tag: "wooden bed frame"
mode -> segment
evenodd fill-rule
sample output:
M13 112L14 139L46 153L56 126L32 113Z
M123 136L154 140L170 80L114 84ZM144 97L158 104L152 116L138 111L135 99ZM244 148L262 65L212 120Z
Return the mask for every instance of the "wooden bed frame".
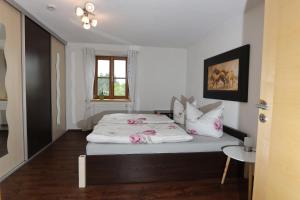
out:
M174 153L152 154L139 154L117 155L83 155L79 156L79 187L83 189L87 185L109 184L116 183L131 183L154 182L172 181L197 180L207 178L219 178L221 179L227 157L221 152L201 152L199 153ZM233 161L228 172L228 177L243 177L243 163L235 161ZM244 133L226 126L224 126L224 132L241 140L248 135Z

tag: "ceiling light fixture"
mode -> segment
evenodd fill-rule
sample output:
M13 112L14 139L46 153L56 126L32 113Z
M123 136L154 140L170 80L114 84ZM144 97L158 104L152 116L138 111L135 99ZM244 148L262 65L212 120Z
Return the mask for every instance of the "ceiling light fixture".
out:
M83 26L84 29L90 29L91 27L92 26L88 23L84 23Z
M79 17L83 15L84 14L84 10L82 9L83 8L77 7L75 13L76 11L76 15Z
M93 13L95 9L95 7L93 3L89 2L88 1L85 5L85 8L88 12Z
M76 7L75 12L75 14L79 17L81 17L81 20L83 24L83 28L86 29L90 29L92 27L96 27L98 23L97 19L95 18L95 14L93 13L95 10L95 5L91 2L86 2L84 8L78 7Z
M96 19L92 19L91 21L91 25L94 27L96 27L98 22L97 21Z

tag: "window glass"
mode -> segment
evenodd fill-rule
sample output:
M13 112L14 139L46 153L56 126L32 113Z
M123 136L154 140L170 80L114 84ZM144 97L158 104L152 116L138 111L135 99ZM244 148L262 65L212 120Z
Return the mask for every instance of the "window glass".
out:
M109 78L98 78L98 96L109 96L110 94L110 89Z
M115 79L114 82L114 95L117 96L125 96L126 94L126 79Z
M110 61L108 60L98 60L98 77L109 77L110 73Z
M126 76L126 61L124 60L114 60L114 77L119 78L125 78Z

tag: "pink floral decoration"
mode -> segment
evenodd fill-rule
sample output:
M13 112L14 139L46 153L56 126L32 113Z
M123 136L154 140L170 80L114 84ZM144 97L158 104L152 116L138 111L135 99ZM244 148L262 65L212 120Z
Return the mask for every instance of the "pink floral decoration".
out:
M169 125L168 128L171 129L176 129L178 127L174 125Z
M143 141L143 137L141 135L137 134L132 134L134 135L130 135L129 138L131 143L134 144L141 144Z
M221 119L219 118L215 120L214 124L214 128L218 131L224 130L223 129L223 124Z
M134 120L136 119L131 119L127 120L128 124L133 124L131 125L136 124L143 124L146 119L147 118L137 118L139 119Z
M128 124L137 124L137 121L132 119L128 119L130 120L127 120Z
M192 135L197 135L198 134L196 130L194 129L189 129L188 132Z
M154 130L147 130L142 133L145 135L156 135L156 131Z

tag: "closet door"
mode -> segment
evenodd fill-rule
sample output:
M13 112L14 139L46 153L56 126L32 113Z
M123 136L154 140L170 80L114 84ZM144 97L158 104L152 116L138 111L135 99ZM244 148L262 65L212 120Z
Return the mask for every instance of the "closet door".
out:
M21 55L22 49L21 13L6 2L7 1L0 0L0 27L1 37L0 46L4 47L4 54L1 55L5 57L6 68L5 84L7 99L5 102L0 100L0 121L4 120L8 127L4 127L8 130L8 138L3 141L4 144L8 153L0 158L0 178L16 167L24 161L23 119L22 106L22 70ZM3 71L0 71L2 77L4 76ZM5 104L6 112L2 109ZM2 144L0 144L0 148L2 148ZM0 198L1 200L1 193Z
M52 131L51 102L51 66L50 53L51 49L50 42L50 34L28 18L25 19L25 48L26 70L26 93L27 115L27 133L28 155L29 158L51 142L52 138Z
M55 38L51 36L51 67L52 69L51 74L52 80L51 78L52 85L51 83L52 91L52 141L56 140L66 132L66 84L65 79L66 75L65 56L65 45Z

